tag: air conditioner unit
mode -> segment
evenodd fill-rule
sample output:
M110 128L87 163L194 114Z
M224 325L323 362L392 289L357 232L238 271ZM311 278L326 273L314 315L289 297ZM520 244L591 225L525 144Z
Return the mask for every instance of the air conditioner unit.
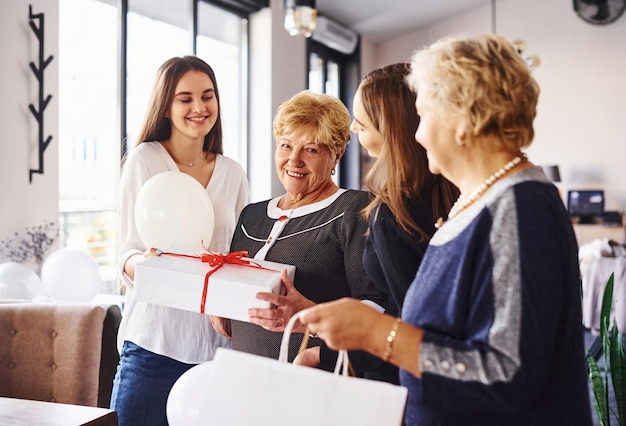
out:
M328 47L345 54L352 54L356 47L358 40L358 34L355 32L323 16L318 16L316 27L312 35L312 39Z

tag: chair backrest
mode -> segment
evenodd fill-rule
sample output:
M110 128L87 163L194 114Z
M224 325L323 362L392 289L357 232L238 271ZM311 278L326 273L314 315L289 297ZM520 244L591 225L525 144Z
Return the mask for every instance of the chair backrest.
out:
M52 304L10 303L0 305L0 396L92 406L98 405L99 376L105 309L97 305L66 305Z
M121 307L118 304L102 305L106 310L106 315L104 321L102 337L102 351L100 364L98 407L109 408L114 379L119 361L119 356L117 348L117 334L122 317Z

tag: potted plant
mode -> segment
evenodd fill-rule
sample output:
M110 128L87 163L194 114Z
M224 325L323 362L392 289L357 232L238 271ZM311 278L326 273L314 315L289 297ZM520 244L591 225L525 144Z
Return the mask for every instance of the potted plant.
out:
M600 319L600 338L605 369L602 373L596 360L588 350L587 360L589 371L589 377L594 397L596 412L601 426L610 426L612 415L617 421L617 425L626 426L625 400L626 396L626 358L623 343L623 336L614 319L611 325L611 314L613 303L614 274L612 273L608 281L603 295ZM609 409L609 375L616 401L617 411Z

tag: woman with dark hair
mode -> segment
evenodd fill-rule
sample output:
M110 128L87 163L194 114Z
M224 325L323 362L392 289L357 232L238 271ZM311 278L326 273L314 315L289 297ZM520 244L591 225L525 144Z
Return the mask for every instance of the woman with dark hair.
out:
M420 117L415 112L416 93L407 84L406 79L410 72L410 64L398 63L375 69L363 78L353 98L353 118L350 130L357 135L359 142L375 160L365 179L365 184L374 197L360 213L369 223L363 256L364 269L379 290L388 297L386 313L396 316L400 313L405 295L418 270L430 239L435 231L434 221L449 210L458 195L458 189L441 175L430 173L426 151L414 140ZM367 378L399 383L398 368L381 360L364 373ZM318 357L313 347L299 358L296 362L312 366L316 365Z
M231 343L212 328L209 316L138 301L132 297L136 264L154 253L154 248L146 247L139 237L134 219L134 207L137 196L143 184L154 175L168 171L180 171L193 177L205 188L213 204L220 207L214 209L215 219L212 239L208 247L210 251L223 253L228 251L239 213L250 200L247 177L239 164L223 155L219 94L214 73L210 66L196 56L172 57L162 65L158 72L144 122L135 148L129 152L122 171L120 209L121 245L118 268L126 293L126 303L118 335L119 364L112 393L111 406L117 413L120 425L167 425L166 412L167 397L172 386L181 375L194 365L211 360L217 347L229 347Z
M407 290L417 271L429 241L435 231L434 222L448 211L459 194L458 189L443 176L431 172L428 167L428 160L425 149L414 140L420 117L415 112L416 93L407 85L406 79L410 72L410 64L399 63L377 69L367 74L360 84L353 101L353 118L351 130L358 135L359 142L376 160L365 178L366 187L376 196L362 212L369 221L368 235L364 255L364 267L379 289L392 297L387 312L393 315L399 314Z

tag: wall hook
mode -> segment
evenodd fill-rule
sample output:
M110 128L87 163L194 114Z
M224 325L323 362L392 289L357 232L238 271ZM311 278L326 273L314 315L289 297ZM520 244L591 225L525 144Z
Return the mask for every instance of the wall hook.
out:
M44 71L53 59L52 55L44 60L44 13L33 14L32 9L32 5L29 5L29 25L35 34L39 42L39 64L37 65L30 61L30 67L38 81L39 85L38 100L38 110L33 104L29 104L29 109L37 121L39 129L38 132L38 169L30 169L29 176L29 182L32 183L33 173L43 174L44 168L44 159L43 155L45 150L48 146L52 139L52 135L49 135L44 141L44 111L52 97L50 94L44 99ZM34 20L39 20L39 27L35 25Z

